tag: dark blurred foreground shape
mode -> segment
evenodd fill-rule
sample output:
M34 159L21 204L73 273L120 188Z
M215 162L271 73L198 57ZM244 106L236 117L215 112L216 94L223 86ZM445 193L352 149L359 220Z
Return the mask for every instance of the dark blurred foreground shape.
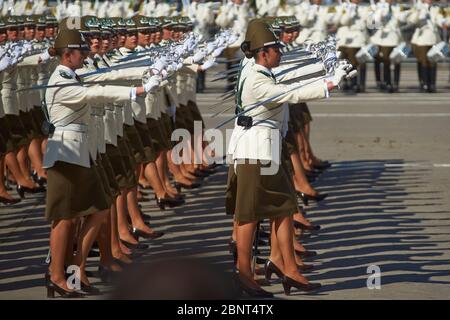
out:
M184 259L171 258L132 266L124 272L123 276L118 280L118 284L110 296L105 299L124 300L204 300L236 299L239 295L235 279L232 273L219 266L208 264L199 260L183 258Z

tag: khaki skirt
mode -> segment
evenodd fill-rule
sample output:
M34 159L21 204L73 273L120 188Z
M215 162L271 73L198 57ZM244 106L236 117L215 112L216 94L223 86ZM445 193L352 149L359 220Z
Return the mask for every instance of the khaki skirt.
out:
M176 107L175 122L175 129L188 129L188 123L190 114L187 114L187 107L184 105L180 104L180 105L177 109Z
M131 152L130 148L127 142L124 138L119 136L117 149L112 148L112 145L107 145L107 153L110 157L113 168L116 175L116 179L121 189L127 188L128 189L137 186L138 180L136 176L136 163L134 157ZM119 164L118 153L121 157L121 167Z
M155 154L157 155L168 147L167 140L167 134L163 125L161 118L157 120L152 118L147 118L147 126L150 133Z
M124 137L126 140L131 150L133 156L137 164L149 162L149 161L146 157L146 156L143 144L140 138L139 134L134 125L132 126L131 126L124 124L123 130L124 132Z
M7 143L13 147L13 150L17 150L22 147L27 145L29 142L28 134L19 116L15 115L5 115L4 120L5 118L5 124L10 134Z
M46 170L48 175L47 184L46 205L45 216L48 221L76 218L93 214L99 211L108 209L111 205L105 192L99 174L93 164L88 168L64 162L58 161L50 168Z
M13 145L13 140L11 139L11 135L9 130L9 126L6 119L3 117L4 118L0 118L0 134L1 140L0 138L1 144L0 149L3 154L6 154L15 150L14 143Z
M303 126L311 122L312 122L313 119L311 114L309 108L306 103L301 103L296 106L297 115L300 117L302 117L303 122Z
M150 130L149 129L147 125L139 122L135 121L135 127L141 139L144 148L145 156L148 161L146 162L152 162L156 161L157 156L157 152L155 150L155 146L153 145L153 141Z
M167 149L169 150L172 149L175 144L174 143L171 139L172 132L174 131L174 124L172 118L166 113L162 113L160 119L162 128L166 138L165 140Z
M31 140L40 136L40 128L38 128L30 111L25 112L21 111L19 116L22 122L27 133L27 136L29 140Z
M255 164L237 164L235 172L233 165L230 165L228 176L226 198L226 213L230 215L234 215L237 222L248 222L274 218L291 215L297 212L297 201L292 186L286 173L283 165L280 165L278 171L273 175L261 175L261 169L270 165L264 165L259 162Z
M205 129L205 125L200 111L196 103L190 100L189 99L187 107L189 108L192 116L195 121L201 121L202 123L202 129Z
M34 107L34 108L30 110L31 113L33 117L33 121L34 121L36 125L39 130L38 133L39 131L40 136L44 136L44 135L41 128L43 123L46 119L41 107L37 106Z
M106 170L103 165L103 162L102 157L99 153L95 162L95 168L100 178L103 190L106 196L107 201L110 207L113 202L114 196L109 184L108 176Z
M120 188L117 181L116 180L116 176L111 163L107 154L106 153L100 155L101 163L101 165L106 175L107 179L107 188L109 189L109 193L111 196L113 201L120 193Z

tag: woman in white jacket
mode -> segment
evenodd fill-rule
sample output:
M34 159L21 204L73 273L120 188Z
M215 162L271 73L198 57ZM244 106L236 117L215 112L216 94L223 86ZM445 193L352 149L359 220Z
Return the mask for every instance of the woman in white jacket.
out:
M441 41L441 37L439 32L439 28L446 28L447 26L445 19L439 6L432 6L432 0L425 0L422 2L418 1L408 18L408 23L416 26L416 29L411 40L413 51L417 59L417 67L420 86L421 91L436 92L436 76L437 66L435 62L431 61L427 58L427 54L431 47Z

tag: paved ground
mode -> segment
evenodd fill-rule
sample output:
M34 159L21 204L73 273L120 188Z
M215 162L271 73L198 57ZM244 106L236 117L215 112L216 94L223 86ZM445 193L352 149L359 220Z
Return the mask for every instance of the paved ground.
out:
M306 207L310 219L323 226L323 231L305 240L306 248L319 251L319 256L310 262L315 265L315 271L307 275L309 279L321 282L325 287L315 295L294 294L291 299L450 299L450 93L448 81L448 64L439 69L439 93L431 95L419 93L416 87L415 65L404 66L401 93L392 95L375 92L370 71L368 93L351 96L335 93L331 99L309 104L313 115L312 140L315 151L321 158L333 161L333 167L321 176L315 185L317 189L331 194L323 204ZM225 215L223 198L226 179L226 168L222 167L219 173L209 178L202 188L188 193L187 205L179 209L159 212L152 201L143 203L143 210L152 216L152 223L156 228L167 232L166 236L150 243L151 248L143 259L153 260L167 253L179 255L198 255L210 262L231 266L227 245L231 223ZM0 299L45 299L42 276L45 269L44 260L47 252L49 227L43 220L44 200L36 195L16 206L0 208ZM198 96L198 101L209 128L225 120L231 112L211 118L219 109L210 110L210 106L218 102L223 83L209 82L207 93ZM366 285L368 276L367 267L375 265L381 269L381 290L369 290ZM267 289L283 297L281 284L276 282Z

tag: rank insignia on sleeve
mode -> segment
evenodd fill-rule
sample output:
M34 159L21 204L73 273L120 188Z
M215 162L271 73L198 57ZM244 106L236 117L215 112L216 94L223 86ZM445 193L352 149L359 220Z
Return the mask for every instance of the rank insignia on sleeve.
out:
M59 75L60 73L60 76L66 79L73 79L73 77L68 73L64 71L60 70Z

